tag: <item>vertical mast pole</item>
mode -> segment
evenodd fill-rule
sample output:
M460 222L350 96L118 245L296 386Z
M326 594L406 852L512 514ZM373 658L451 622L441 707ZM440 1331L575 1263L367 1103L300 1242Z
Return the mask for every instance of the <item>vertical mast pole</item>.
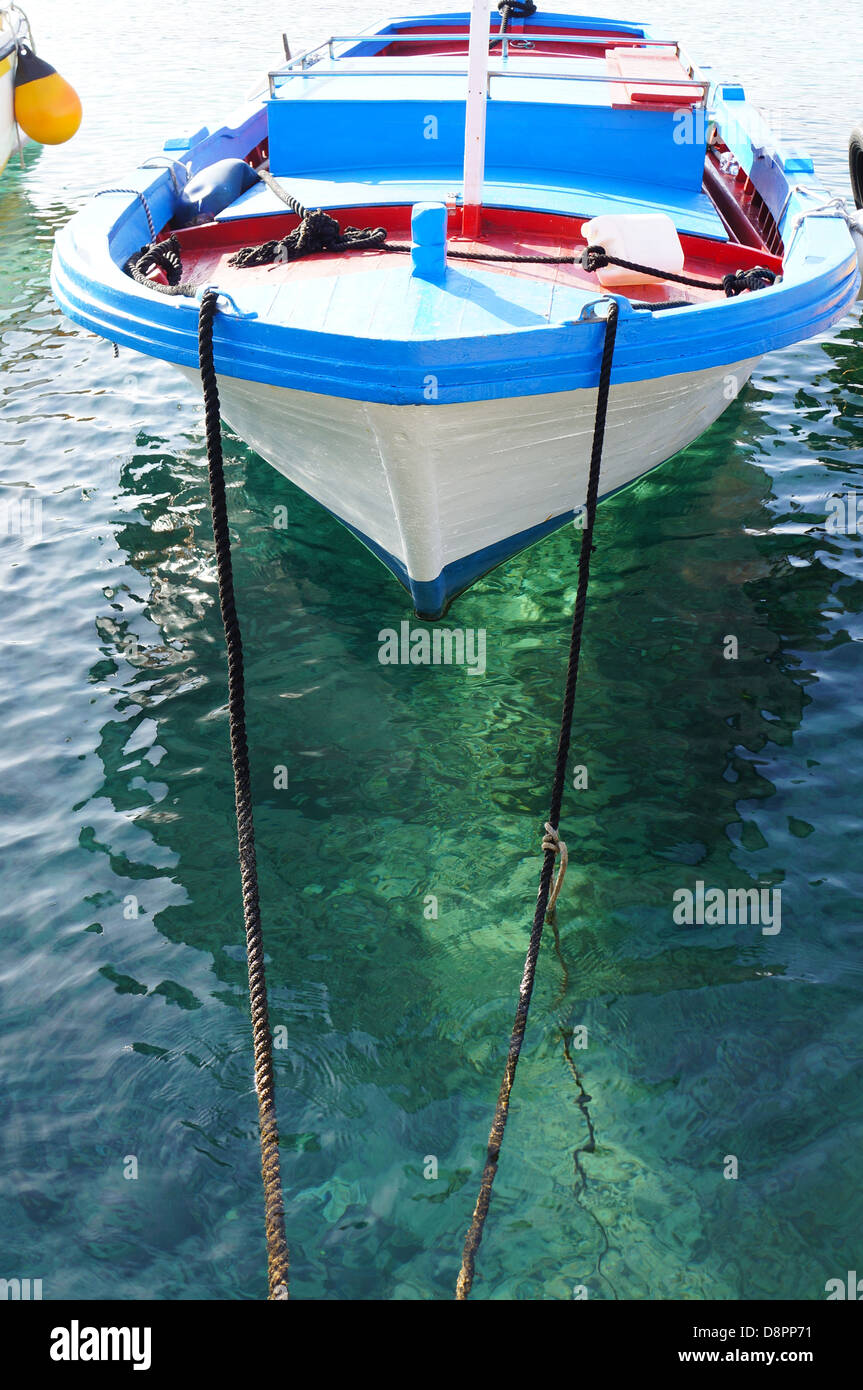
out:
M462 236L476 238L480 231L482 196L485 160L486 113L490 43L490 0L471 0L471 12L468 63L468 81L466 102Z

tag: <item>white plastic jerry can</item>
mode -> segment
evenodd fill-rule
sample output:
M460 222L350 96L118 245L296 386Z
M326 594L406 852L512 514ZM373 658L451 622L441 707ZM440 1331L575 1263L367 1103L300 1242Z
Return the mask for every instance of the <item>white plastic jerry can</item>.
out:
M674 223L668 215L663 213L646 214L603 214L585 223L581 231L588 246L601 246L610 255L664 272L678 274L682 272L684 265L684 252ZM661 282L663 275L651 276L612 265L608 265L596 271L600 285L607 287Z

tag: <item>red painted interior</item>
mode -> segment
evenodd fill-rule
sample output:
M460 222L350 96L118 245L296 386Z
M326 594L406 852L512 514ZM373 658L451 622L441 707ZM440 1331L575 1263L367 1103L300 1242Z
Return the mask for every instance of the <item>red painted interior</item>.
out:
M227 262L238 248L285 236L299 221L289 212L216 223L181 230L176 235L181 247L185 280L195 284L215 282L228 292L252 281L271 284L292 279L363 273L386 256L409 256L410 206L331 209L341 226L385 226L388 240L405 245L403 252L355 251L335 255L322 253L293 262L254 268L231 267ZM449 213L449 247L451 251L487 250L524 255L578 255L585 246L581 231L585 219L519 210L484 209L481 243L460 238L462 210L452 207ZM783 262L762 248L682 235L686 274L720 280L725 273L762 264L780 274ZM475 262L484 269L498 274L598 288L598 279L578 265ZM662 302L683 297L695 302L722 296L722 292L668 283L625 286L619 292L641 302ZM463 263L453 257L449 264L456 269Z
M536 33L536 20L532 26L516 20L511 20L507 30L507 38L516 41L513 52L538 56L559 55L604 58L606 47L636 46L643 43L643 38L612 31L571 29L542 25L541 33L565 33L572 38L597 39L602 43L556 43L552 40L540 41L534 38L530 28ZM393 42L380 51L381 56L455 55L467 53L469 26L454 24L442 32L465 35L465 40L446 43L420 41L416 43ZM399 34L426 33L433 32L426 23L399 26ZM490 27L490 34L497 35L500 23L493 21ZM532 43L530 48L518 47L518 40Z
M698 94L692 88L688 73L673 50L640 49L616 46L607 52L606 61L609 74L622 77L621 83L612 83L612 106L619 107L647 105L653 108L674 110L693 103Z

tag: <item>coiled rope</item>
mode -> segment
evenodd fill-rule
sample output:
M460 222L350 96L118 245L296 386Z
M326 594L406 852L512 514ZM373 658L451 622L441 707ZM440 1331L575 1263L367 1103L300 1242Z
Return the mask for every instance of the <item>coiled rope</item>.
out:
M342 228L335 218L319 209L309 211L292 195L285 190L267 170L258 170L258 176L300 219L300 224L283 238L268 241L259 246L242 248L229 259L229 265L242 268L295 260L308 255L323 252L341 252L359 249L377 249L386 241L386 228Z
M196 287L189 282L182 282L182 263L180 246L176 236L172 235L162 242L154 242L143 248L126 263L125 270L136 282L163 294L193 296L197 293ZM165 274L167 284L150 278L151 271L159 269Z
M224 474L218 389L213 350L213 322L218 306L218 293L208 288L200 305L198 335L200 368L203 390L211 507L218 576L219 598L227 651L231 755L234 775L236 812L253 1036L255 1084L258 1102L268 1264L269 1300L287 1300L289 1255L286 1239L280 1170L278 1129L274 1098L274 1076L256 862L251 786L245 718L243 650L235 602Z
M578 580L571 635L565 689L549 815L542 844L544 855L536 906L504 1072L488 1142L487 1155L475 1208L465 1242L455 1297L460 1302L468 1299L474 1275L476 1255L482 1238L508 1116L510 1098L526 1027L542 936L550 898L552 874L560 843L558 830L567 767L589 579L594 530L614 349L619 312L616 300L609 299L599 379L584 524L578 566Z

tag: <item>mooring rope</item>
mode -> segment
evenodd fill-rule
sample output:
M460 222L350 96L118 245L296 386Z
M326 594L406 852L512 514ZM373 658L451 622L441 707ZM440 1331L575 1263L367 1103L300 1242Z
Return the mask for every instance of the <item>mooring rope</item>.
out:
M759 266L726 274L720 281L674 273L632 262L610 255L600 246L591 246L576 254L566 255L552 255L475 251L463 251L447 248L447 258L521 264L539 264L580 265L591 274L610 264L658 279L709 290L722 291L728 297L735 297L746 291L754 291L775 283L776 273L767 267ZM384 243L380 249L387 251L411 251L410 243ZM651 308L677 307L690 301L677 301L673 304L657 304Z
M133 194L139 199L143 206L152 243L156 238L156 229L148 200L141 190L129 188L110 188L98 190L93 197L98 197L110 194Z
M255 1084L258 1102L268 1264L269 1300L287 1300L289 1255L286 1239L280 1170L278 1129L274 1098L274 1076L256 862L251 786L245 718L243 650L235 602L224 474L218 389L213 350L213 320L218 308L218 294L210 288L203 295L199 316L199 360L203 391L212 519L217 563L219 595L228 661L229 719L248 969L253 1039Z
M564 698L550 806L543 845L544 856L534 916L506 1064L489 1137L486 1160L475 1208L465 1242L455 1296L460 1302L468 1299L474 1275L476 1255L482 1238L508 1116L511 1093L526 1028L537 963L550 896L552 873L559 845L558 829L566 776L588 588L593 539L618 313L617 301L609 299L598 388L585 517L578 566L578 580L571 635Z
M287 1299L288 1260L274 1098L273 1068L256 867L247 741L245 729L242 648L234 598L222 459L218 390L212 351L213 321L219 299L215 290L203 294L199 319L199 353L204 396L211 498L219 580L219 594L228 654L230 728L248 961L265 1205L270 1299ZM544 855L537 900L505 1069L490 1134L479 1194L465 1242L455 1296L458 1301L469 1297L507 1120L510 1098L525 1032L544 923L553 910L566 872L567 853L558 831L577 682L613 355L619 312L617 301L609 298L588 482L586 523L582 534L577 588L551 805L542 845ZM289 260L318 250L375 249L390 251L410 249L386 242L384 228L341 229L336 219L318 210L310 214L268 174L265 180L300 219L300 225L284 238L238 252L231 264L264 264L284 255ZM503 253L449 252L463 259L544 263L580 263L591 272L606 264L615 264L683 284L723 290L729 298L774 282L776 273L762 266L731 274L716 282L663 272L608 256L603 247L590 247L578 256L520 256ZM173 234L162 242L153 242L127 261L125 269L138 283L168 295L194 295L197 287L182 281L182 253ZM562 861L553 889L551 876L558 853ZM166 285L150 278L154 268L164 272Z
M501 22L498 34L490 39L490 49L500 42L507 33L510 18L523 19L529 18L536 13L536 6L532 0L499 0L497 8L501 16Z

